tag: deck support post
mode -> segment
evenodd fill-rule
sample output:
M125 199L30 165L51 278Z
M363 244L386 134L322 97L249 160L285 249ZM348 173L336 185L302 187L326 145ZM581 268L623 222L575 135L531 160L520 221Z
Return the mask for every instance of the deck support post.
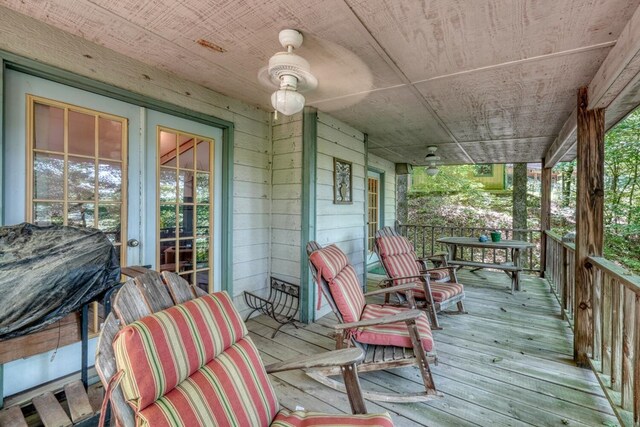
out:
M407 195L408 191L408 174L400 174L396 173L396 220L402 224L406 224L408 219L408 199Z
M551 168L546 167L546 162L543 158L541 177L541 203L540 226L541 231L540 274L544 279L547 261L547 238L546 231L551 230L551 219L550 215L551 209L551 192L552 170Z
M605 116L603 108L588 110L588 89L584 87L579 89L577 103L577 197L575 259L575 297L576 305L574 309L574 358L579 366L588 367L593 345L593 322L592 293L596 279L596 271L586 259L590 256L601 256L603 249L603 213L604 191L604 154Z

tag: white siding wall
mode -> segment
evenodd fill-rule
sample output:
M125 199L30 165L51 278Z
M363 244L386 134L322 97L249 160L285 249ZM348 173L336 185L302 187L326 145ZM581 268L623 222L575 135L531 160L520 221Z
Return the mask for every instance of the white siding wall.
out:
M324 246L328 244L335 243L346 253L361 279L364 279L365 197L366 181L364 137L363 133L323 113L318 113L317 165L317 241ZM343 205L333 203L333 157L352 162L353 190L353 204ZM316 316L324 315L328 310L326 304Z
M201 86L140 62L7 9L0 8L0 49L11 52L140 94L223 119L235 123L234 208L234 256L233 265L235 302L243 308L242 290L266 287L269 271L270 214L270 164L271 158L269 113Z
M380 203L384 206L384 226L393 226L395 221L396 215L395 209L396 199L395 167L394 163L369 153L368 158L368 166L376 169L384 171L385 180L384 191L385 200Z
M271 270L273 275L296 284L300 284L301 216L302 178L302 113L291 117L281 116L278 120L273 122L272 136L273 140L272 192L271 251Z

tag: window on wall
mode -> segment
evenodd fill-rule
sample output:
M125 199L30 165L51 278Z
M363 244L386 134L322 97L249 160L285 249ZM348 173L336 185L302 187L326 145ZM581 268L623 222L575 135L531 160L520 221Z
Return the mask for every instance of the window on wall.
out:
M159 127L157 132L159 160L158 205L158 238L157 263L162 271L176 272L191 284L196 284L207 292L213 291L212 270L213 257L210 238L213 231L213 196L214 140L166 128Z
M28 96L28 138L29 144L28 167L28 197L27 220L38 225L58 224L79 227L93 227L103 231L116 248L121 264L124 264L125 248L121 243L126 240L126 163L127 119L42 98Z
M373 252L375 241L375 235L379 227L379 179L371 177L368 177L368 251Z

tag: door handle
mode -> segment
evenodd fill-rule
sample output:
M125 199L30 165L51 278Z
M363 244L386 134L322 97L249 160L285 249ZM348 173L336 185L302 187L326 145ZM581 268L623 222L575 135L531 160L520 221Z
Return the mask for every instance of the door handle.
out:
M127 246L130 247L137 247L141 244L140 243L137 239L129 239L127 242Z

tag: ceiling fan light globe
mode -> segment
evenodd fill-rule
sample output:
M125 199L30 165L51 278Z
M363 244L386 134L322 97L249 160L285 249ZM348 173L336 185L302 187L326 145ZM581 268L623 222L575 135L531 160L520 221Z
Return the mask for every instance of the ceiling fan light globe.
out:
M425 171L428 176L434 176L438 174L439 170L438 168L432 165L427 168L426 171Z
M304 96L297 91L281 89L273 93L271 97L271 102L274 109L283 114L289 116L300 112L304 108L305 100Z

